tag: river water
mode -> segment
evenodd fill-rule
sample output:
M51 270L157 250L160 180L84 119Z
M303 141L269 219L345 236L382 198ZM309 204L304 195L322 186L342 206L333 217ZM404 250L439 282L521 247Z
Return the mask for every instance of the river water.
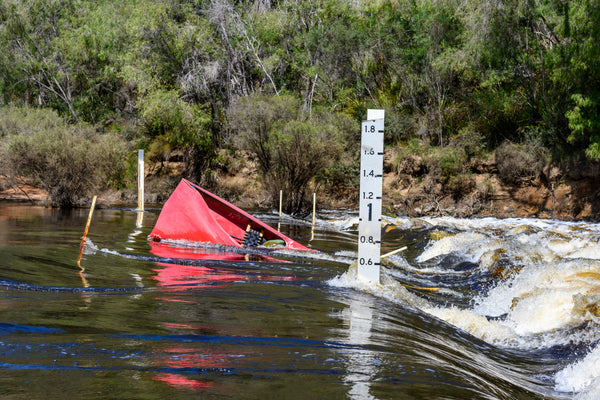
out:
M0 202L0 399L87 399L91 398L140 399L230 398L235 399L519 399L562 398L595 399L600 398L600 228L597 224L518 219L386 218L382 224L383 253L406 245L408 250L387 258L380 285L367 285L354 278L358 217L352 212L319 212L313 238L310 223L260 212L257 216L319 253L279 252L244 254L186 243L165 243L151 246L147 237L158 216L159 209L146 210L141 221L132 209L99 209L94 213L84 253L78 267L79 245L89 210L66 211Z

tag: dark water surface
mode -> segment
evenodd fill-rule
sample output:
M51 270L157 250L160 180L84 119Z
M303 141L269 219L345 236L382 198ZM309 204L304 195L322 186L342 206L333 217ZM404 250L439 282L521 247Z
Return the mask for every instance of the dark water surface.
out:
M145 211L141 228L136 227L136 212L128 209L96 209L80 269L76 257L89 210L65 211L0 202L0 398L15 399L176 399L195 398L268 399L490 399L593 398L598 374L581 377L577 367L595 354L598 328L593 308L597 264L593 256L535 255L541 245L524 241L536 237L556 254L582 238L563 237L576 229L566 227L563 235L542 236L547 229L526 221L508 226L493 221L483 227L466 221L393 220L383 226L384 252L407 245L407 252L392 257L379 286L367 287L352 280L348 266L356 259L356 215L340 213L320 214L313 241L309 223L286 218L281 221L282 232L323 252L316 254L277 252L266 257L191 247L174 254L175 245L151 249L147 238L160 210ZM538 283L541 263L572 262L570 281L556 293L548 293L550 284ZM540 306L525 307L528 301L551 302L572 287L579 291L565 296L562 306L572 305L562 320L536 322ZM279 221L273 213L257 215L276 227ZM510 299L504 310L496 297ZM575 315L582 300L585 310Z

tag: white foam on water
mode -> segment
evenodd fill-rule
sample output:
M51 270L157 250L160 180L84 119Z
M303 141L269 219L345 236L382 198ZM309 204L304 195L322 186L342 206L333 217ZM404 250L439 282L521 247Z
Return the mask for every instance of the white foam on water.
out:
M328 281L328 284L334 287L340 287L356 289L404 306L414 308L447 322L489 343L498 344L514 343L518 335L512 328L498 321L491 320L470 310L466 310L455 307L439 307L410 291L399 282L386 275L382 275L382 283L367 282L356 277L356 267L352 266L347 272Z
M511 218L501 219L489 217L481 218L464 219L452 217L423 217L418 219L434 227L442 227L463 230L486 230L491 229L505 231L516 230L520 230L526 227L530 229L549 230L566 233L581 232L587 233L600 234L600 225L583 222L572 222L544 219L522 218ZM397 221L411 219L406 217L398 217Z
M429 306L428 301L410 292L401 284L390 276L386 275L381 276L382 283L376 283L357 278L357 267L354 263L346 272L329 280L327 283L331 286L336 287L356 289L388 300L402 305L417 308L423 308Z
M515 321L522 320L526 323L531 325L531 321L526 321L543 312L549 306L556 318L560 318L558 311L573 308L573 295L595 291L600 277L600 264L594 261L578 260L565 260L553 263L530 264L524 267L510 279L501 282L486 294L474 299L475 303L474 311L483 315L496 316L507 314ZM520 318L520 313L525 315Z
M353 216L355 217L351 217L344 219L339 219L328 221L332 226L339 230L344 231L352 229L357 229L359 222L359 217L357 216Z
M425 262L437 257L454 253L459 253L464 256L475 262L480 259L482 254L487 250L500 247L500 243L483 234L475 232L463 232L461 233L445 236L429 245L416 260L418 262Z
M578 393L577 399L596 399L600 398L600 346L597 346L592 350L582 359L566 367L558 372L555 376L555 390L562 392L574 392Z
M97 246L92 242L92 240L87 237L86 236L83 246L83 254L90 255L90 254L94 254L99 250Z
M489 320L484 316L477 314L470 310L462 309L455 307L430 307L422 310L461 329L480 339L493 344L501 344L513 339L517 336L513 329L498 321Z
M491 290L487 296L480 297L472 309L463 309L453 306L447 307L435 305L407 288L419 290L418 288L398 282L393 271L382 274L381 285L357 279L354 265L347 272L328 281L331 286L353 288L406 306L413 307L447 322L491 344L512 348L531 349L578 343L586 343L600 339L600 317L593 313L600 309L600 295L598 288L600 273L595 272L595 265L571 261L565 261L558 264L545 267L530 267ZM574 333L573 329L585 322L590 322L588 327ZM457 295L449 288L445 293ZM503 318L487 318L500 316Z
M531 336L554 331L571 326L575 326L582 322L578 315L573 313L573 293L567 290L562 290L551 289L547 290L539 290L538 293L533 293L532 296L520 299L512 306L507 321L507 325L511 326L518 335L525 336Z
M572 258L576 259L581 258L589 259L600 260L600 242L592 243L588 242L584 242L581 246L572 250L564 256L567 258Z

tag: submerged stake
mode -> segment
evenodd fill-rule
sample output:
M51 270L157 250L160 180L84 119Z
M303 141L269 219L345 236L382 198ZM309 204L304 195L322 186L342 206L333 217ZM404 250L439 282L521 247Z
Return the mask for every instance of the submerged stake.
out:
M80 246L80 251L81 253L88 233L88 232L96 202L97 196L94 196L92 202L91 206L86 225L82 239Z
M81 241L80 246L79 256L77 261L77 265L80 269L79 274L82 280L84 287L89 287L87 281L83 275L84 269L80 263L82 258L84 245L85 245L85 241L87 237L88 232L96 202L97 196L94 196L92 202L86 225L83 236Z
M279 197L279 217L283 216L282 215L282 190L280 190Z

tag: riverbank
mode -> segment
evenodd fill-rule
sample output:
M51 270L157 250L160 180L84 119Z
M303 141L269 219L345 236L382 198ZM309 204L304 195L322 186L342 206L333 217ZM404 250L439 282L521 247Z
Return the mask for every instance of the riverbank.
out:
M526 186L505 185L494 174L478 174L474 176L475 188L458 199L451 195L442 196L431 194L425 184L410 185L387 191L393 197L387 200L388 208L396 213L414 216L431 215L449 215L459 217L483 217L488 216L500 218L513 217L595 221L600 219L600 198L598 189L600 182L595 179L566 180L548 187L537 180ZM387 177L388 182L393 182L397 177L393 175Z
M397 166L393 161L394 157L393 150L388 149L384 158L383 203L384 212L393 215L406 215L414 217L448 215L458 217L534 218L595 221L600 220L600 173L595 166L581 165L569 168L561 168L557 166L546 166L538 177L511 184L503 181L493 158L486 160L475 159L470 162L471 173L458 184L450 181L446 186L431 174L421 173L411 166L410 160ZM251 208L268 208L270 203L251 164L247 164L241 171L221 177L221 184L218 190L220 195L242 207ZM358 188L351 188L339 193L327 193L322 190L317 190L318 207L324 209L358 209Z
M390 163L386 160L384 179L384 212L391 215L430 216L448 215L459 217L493 217L502 218L517 217L596 221L600 219L600 181L594 171L562 170L556 167L547 167L542 175L532 180L515 185L508 185L500 179L495 163L491 161L479 166L457 190L449 191L439 182L426 175L410 173L406 168L393 170ZM240 170L221 174L218 178L218 184L213 190L222 197L243 208L250 209L263 209L272 207L253 164L246 161ZM41 205L50 205L50 199L47 192L25 179L12 180L0 176L0 201L25 202ZM153 165L147 165L145 203L161 206L179 181L178 172L182 169L174 163L170 175L155 175ZM318 209L358 209L356 189L348 188L343 195L317 190ZM123 206L137 204L137 192L133 189L100 193L97 202L99 207Z

